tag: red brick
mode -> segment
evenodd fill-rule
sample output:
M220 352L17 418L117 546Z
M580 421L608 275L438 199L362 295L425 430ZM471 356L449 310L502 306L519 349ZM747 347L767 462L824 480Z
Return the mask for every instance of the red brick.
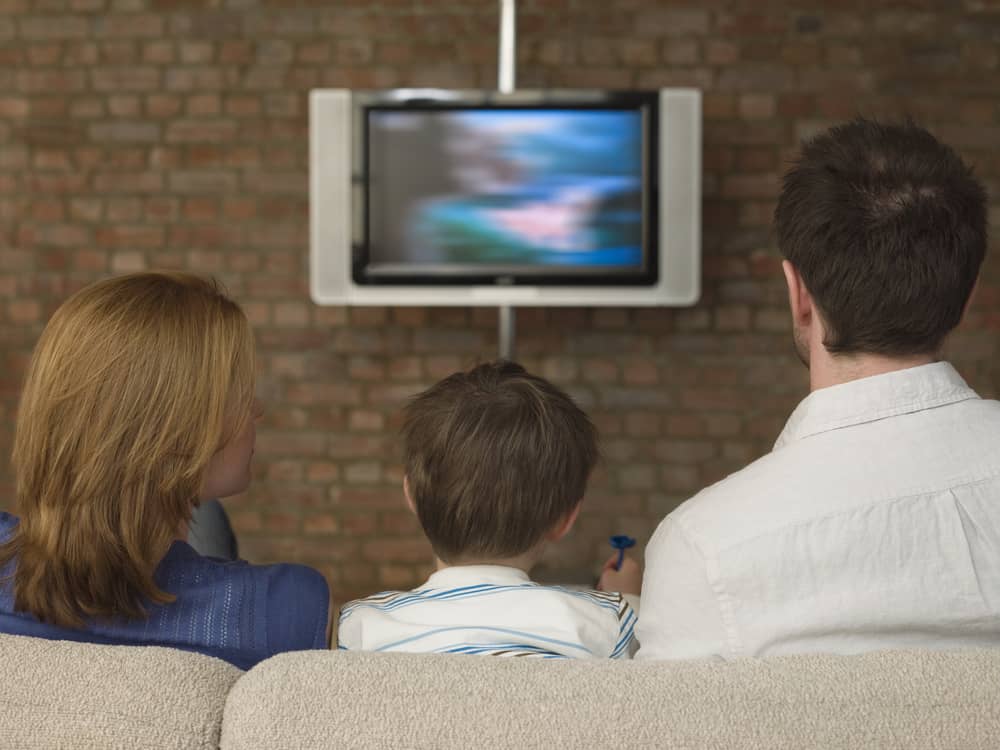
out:
M261 114L262 106L260 98L255 96L237 96L228 96L225 101L224 107L226 114L236 117L251 117Z
M146 270L148 267L146 256L140 252L116 252L112 255L111 266L113 272L118 273L128 273Z
M176 95L158 94L150 95L146 100L146 111L149 116L155 118L164 118L171 117L177 114L181 111L182 103L181 97Z
M33 166L41 170L56 170L60 171L73 169L73 166L70 153L65 148L50 148L40 147L35 149L34 156L32 162Z
M182 171L174 171L168 175L170 191L185 194L222 194L236 190L238 183L238 176L232 171L214 170Z
M671 65L695 65L701 61L699 44L695 40L689 39L668 40L663 46L662 55L663 61ZM713 62L706 58L706 62Z
M662 487L669 492L695 493L702 485L699 478L699 471L694 466L674 465L664 466L661 472Z
M77 270L96 272L105 272L109 265L108 254L103 251L87 249L78 250L73 254L72 267Z
M15 82L16 90L24 94L36 93L43 94L59 93L63 94L85 90L87 83L85 72L77 70L69 71L41 69L42 70L19 70L15 76Z
M657 47L653 41L636 39L628 39L621 43L619 54L620 59L625 65L632 66L650 66L656 63L659 57Z
M57 200L39 200L32 203L30 216L33 221L45 223L55 223L64 219L65 213L62 202Z
M379 513L378 520L378 530L382 533L392 536L406 535L419 537L421 533L420 525L415 514L408 509L402 507L397 511L384 511Z
M156 14L122 14L112 14L105 18L100 28L105 35L110 36L131 38L158 37L164 36L164 22L162 17Z
M415 356L401 356L388 358L388 375L391 380L411 381L420 379L423 375L422 367L420 358Z
M112 227L103 228L98 231L96 238L99 245L111 248L156 248L163 245L166 234L162 227L116 225Z
M305 303L297 302L281 302L274 305L274 324L281 326L302 326L308 323L309 319L309 308Z
M159 70L153 67L137 66L125 66L121 67L110 67L94 68L89 71L92 85L95 90L101 92L112 92L133 91L138 92L155 91L159 86L161 78Z
M88 131L91 139L98 142L105 141L120 143L128 142L137 143L149 143L158 141L161 135L160 126L154 123L139 121L110 121L90 124ZM139 109L136 104L135 110Z
M379 412L368 410L355 409L350 411L349 418L349 429L362 432L379 432L385 429L385 416Z
M46 66L55 65L60 61L63 52L62 45L58 43L31 44L27 49L27 55L29 63L34 66Z
M710 13L706 10L666 9L656 8L655 3L653 8L641 11L635 15L634 32L640 35L657 36L663 35L687 37L693 35L708 33L710 22Z
M203 64L212 62L215 50L213 44L207 41L191 40L183 40L179 42L179 57L181 62L185 64Z
M403 562L427 562L432 558L432 554L429 543L422 539L382 539L367 542L362 545L362 554L365 560Z
M710 39L705 44L705 50L704 54L705 62L712 65L730 65L735 63L739 60L740 52L738 45L731 40L719 39Z
M135 63L137 58L138 50L137 46L133 43L128 41L115 41L113 42L105 42L98 45L98 57L100 62L105 64L121 66Z
M63 16L46 15L21 18L18 22L19 35L23 38L31 40L40 39L79 39L87 36L90 31L89 21L85 17L67 15Z
M105 112L104 101L96 97L86 97L88 98L74 99L70 104L70 109L69 116L75 120L90 119L102 116Z
M186 106L186 113L192 117L220 115L222 108L222 104L221 97L217 94L200 94L187 97Z
M268 480L280 482L293 482L301 480L304 474L303 466L300 461L293 459L271 461L266 468L266 476Z
M213 197L200 197L198 198L189 198L184 201L182 209L182 213L185 219L196 222L201 221L211 221L219 218L219 208L218 201Z
M337 481L340 477L340 469L338 465L334 463L326 461L316 461L308 463L306 470L306 477L310 482L327 483Z
M775 115L776 107L776 99L774 95L766 94L744 94L739 97L739 115L745 119L767 119L771 118Z
M780 190L780 182L778 174L770 174L732 175L724 178L722 188L722 194L727 197L750 198L776 198Z
M631 437L649 437L659 434L661 427L661 420L659 414L652 412L630 412L625 415L625 434Z
M143 42L141 50L141 57L144 62L154 64L166 64L174 62L176 58L175 43L169 40L156 40L158 41Z
M219 273L225 266L225 257L219 252L215 250L190 250L184 255L185 265L190 266L191 269L200 273ZM269 322L274 322L273 307ZM217 243L209 242L209 246Z
M226 40L220 43L218 54L218 61L222 63L231 64L243 64L251 62L253 58L253 46L252 42L244 40Z
M35 228L35 239L37 244L65 248L75 248L85 243L90 234L85 227L72 224L46 224Z
M215 119L207 120L175 120L168 124L166 132L166 142L179 143L230 142L237 134L237 124L231 120L221 120Z
M7 304L7 315L9 320L13 323L24 324L41 322L42 316L42 311L41 304L36 300L16 300L12 301Z
M303 520L303 532L310 535L319 534L334 534L340 530L340 525L335 515L328 513L319 513L317 514L309 514Z

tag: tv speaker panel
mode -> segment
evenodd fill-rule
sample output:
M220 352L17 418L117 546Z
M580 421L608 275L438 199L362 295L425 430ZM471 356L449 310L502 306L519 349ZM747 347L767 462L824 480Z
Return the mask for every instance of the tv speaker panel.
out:
M701 206L702 136L701 91L677 88L660 90L659 135L659 280L651 286L609 286L441 285L357 285L351 275L353 227L363 209L361 189L352 176L352 153L359 148L360 133L354 132L351 90L321 88L310 93L310 288L313 301L320 305L376 306L604 306L627 307L695 305L700 296L701 256Z

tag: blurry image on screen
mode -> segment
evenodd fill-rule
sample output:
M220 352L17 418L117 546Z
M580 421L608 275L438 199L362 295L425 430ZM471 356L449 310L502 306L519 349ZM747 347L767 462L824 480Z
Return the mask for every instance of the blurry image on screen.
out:
M638 111L606 110L502 110L474 109L426 111L373 110L369 115L369 251L372 264L558 267L640 267L643 260L643 173L642 114Z

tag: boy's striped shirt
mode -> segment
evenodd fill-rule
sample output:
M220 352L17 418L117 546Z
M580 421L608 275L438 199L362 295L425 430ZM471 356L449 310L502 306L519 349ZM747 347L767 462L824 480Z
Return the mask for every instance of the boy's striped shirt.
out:
M384 592L346 604L341 611L338 633L339 649L354 650L481 654L543 658L629 658L637 646L633 636L638 615L621 594L542 585L532 582L524 571L502 566L479 565L448 567L433 574L424 585L412 591Z

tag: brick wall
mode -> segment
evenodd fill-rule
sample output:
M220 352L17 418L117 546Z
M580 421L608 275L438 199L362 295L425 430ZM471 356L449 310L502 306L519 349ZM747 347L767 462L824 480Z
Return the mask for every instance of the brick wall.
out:
M380 588L412 586L427 572L428 550L400 499L401 476L395 437L400 402L434 379L496 353L495 310L316 308L307 295L307 93L312 87L493 86L498 3L485 0L0 0L0 507L10 506L9 452L19 382L31 347L49 314L74 288L110 274L154 267L183 268L219 276L244 306L259 334L262 391L270 406L260 431L254 486L228 503L246 555L254 561L297 560L320 567L339 599ZM769 224L783 166L800 138L856 113L883 116L910 113L960 149L1000 197L1000 6L990 0L814 3L659 0L520 0L520 86L643 87L690 85L704 88L704 296L690 309L525 309L519 315L519 354L526 365L571 390L601 427L605 458L575 533L546 561L548 575L580 575L605 557L607 534L626 532L645 539L660 518L688 495L765 452L806 387L805 374L791 353L784 293ZM971 314L949 349L960 369L985 395L999 392L1000 268L990 257ZM990 210L994 233L1000 224L1000 202Z

